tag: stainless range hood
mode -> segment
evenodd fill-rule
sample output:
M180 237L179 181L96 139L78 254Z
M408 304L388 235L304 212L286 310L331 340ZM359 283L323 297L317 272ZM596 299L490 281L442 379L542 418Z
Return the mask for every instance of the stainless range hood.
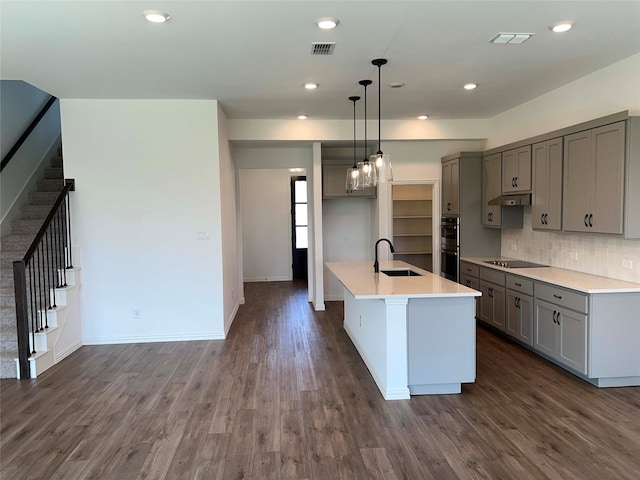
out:
M488 203L489 205L512 206L520 206L531 205L531 194L511 194L513 195L505 194L507 195L502 195L490 200Z

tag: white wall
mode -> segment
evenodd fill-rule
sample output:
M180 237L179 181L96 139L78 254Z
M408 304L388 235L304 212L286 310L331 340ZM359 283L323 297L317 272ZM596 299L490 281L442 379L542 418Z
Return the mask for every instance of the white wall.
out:
M221 221L223 273L224 299L224 329L226 336L239 306L239 266L236 215L236 192L235 169L231 156L227 132L227 121L225 113L218 103L218 130L220 174Z
M494 147L625 110L629 110L630 115L640 115L640 53L584 77L491 119L488 147ZM589 273L640 283L640 240L625 240L612 235L575 234L560 232L533 232L531 225L531 207L524 207L524 228L515 230L503 230L502 235L502 255L513 257ZM623 260L631 260L634 268L623 267ZM574 261L571 257L572 253L578 257Z
M588 75L494 117L489 120L489 136L486 148L492 148L566 127L625 110L629 110L630 115L640 115L640 53Z
M91 344L224 338L223 263L222 259L220 177L217 111L217 101L135 100L63 100L61 106L66 175L76 179L76 191L72 194L73 240L79 251L83 278L81 292L83 331L83 343ZM140 309L141 319L132 319L132 309Z
M291 212L290 173L287 169L241 169L240 174L240 205L242 220L243 275L245 282L292 280Z
M4 157L12 147L38 113L47 102L50 96L49 94L23 81L9 80L1 80L0 85L0 157Z
M9 235L12 219L17 218L20 206L26 202L28 193L35 188L36 182L42 175L42 169L49 165L49 160L60 143L60 118L59 103L55 102L50 108L4 170L0 178L0 220L2 224L1 235ZM48 100L49 95L23 81L0 81L0 146L2 157L5 156Z

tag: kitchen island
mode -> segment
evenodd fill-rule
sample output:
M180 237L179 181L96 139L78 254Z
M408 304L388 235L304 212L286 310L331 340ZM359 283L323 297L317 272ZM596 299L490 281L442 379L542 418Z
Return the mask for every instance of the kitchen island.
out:
M480 296L479 292L403 262L388 261L380 263L380 273L375 273L371 262L327 262L326 267L344 286L344 327L386 400L407 399L412 395L461 393L461 384L475 381L476 354L475 345L475 297ZM409 269L420 276L388 276L384 271Z

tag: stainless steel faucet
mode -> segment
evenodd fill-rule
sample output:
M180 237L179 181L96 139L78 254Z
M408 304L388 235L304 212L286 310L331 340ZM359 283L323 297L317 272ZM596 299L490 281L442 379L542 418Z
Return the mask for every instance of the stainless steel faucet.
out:
M375 273L379 273L378 251L378 246L380 242L385 241L389 244L390 249L391 253L394 253L394 248L390 240L386 238L381 238L376 242L375 247L375 252L374 271Z

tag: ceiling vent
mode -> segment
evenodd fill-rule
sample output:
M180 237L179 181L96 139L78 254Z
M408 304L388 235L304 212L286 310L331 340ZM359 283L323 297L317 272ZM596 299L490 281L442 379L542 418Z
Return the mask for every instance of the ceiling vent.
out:
M311 53L313 55L333 55L336 43L334 42L312 42L312 46Z
M499 33L491 39L489 43L502 44L520 44L524 42L534 35L533 33Z

